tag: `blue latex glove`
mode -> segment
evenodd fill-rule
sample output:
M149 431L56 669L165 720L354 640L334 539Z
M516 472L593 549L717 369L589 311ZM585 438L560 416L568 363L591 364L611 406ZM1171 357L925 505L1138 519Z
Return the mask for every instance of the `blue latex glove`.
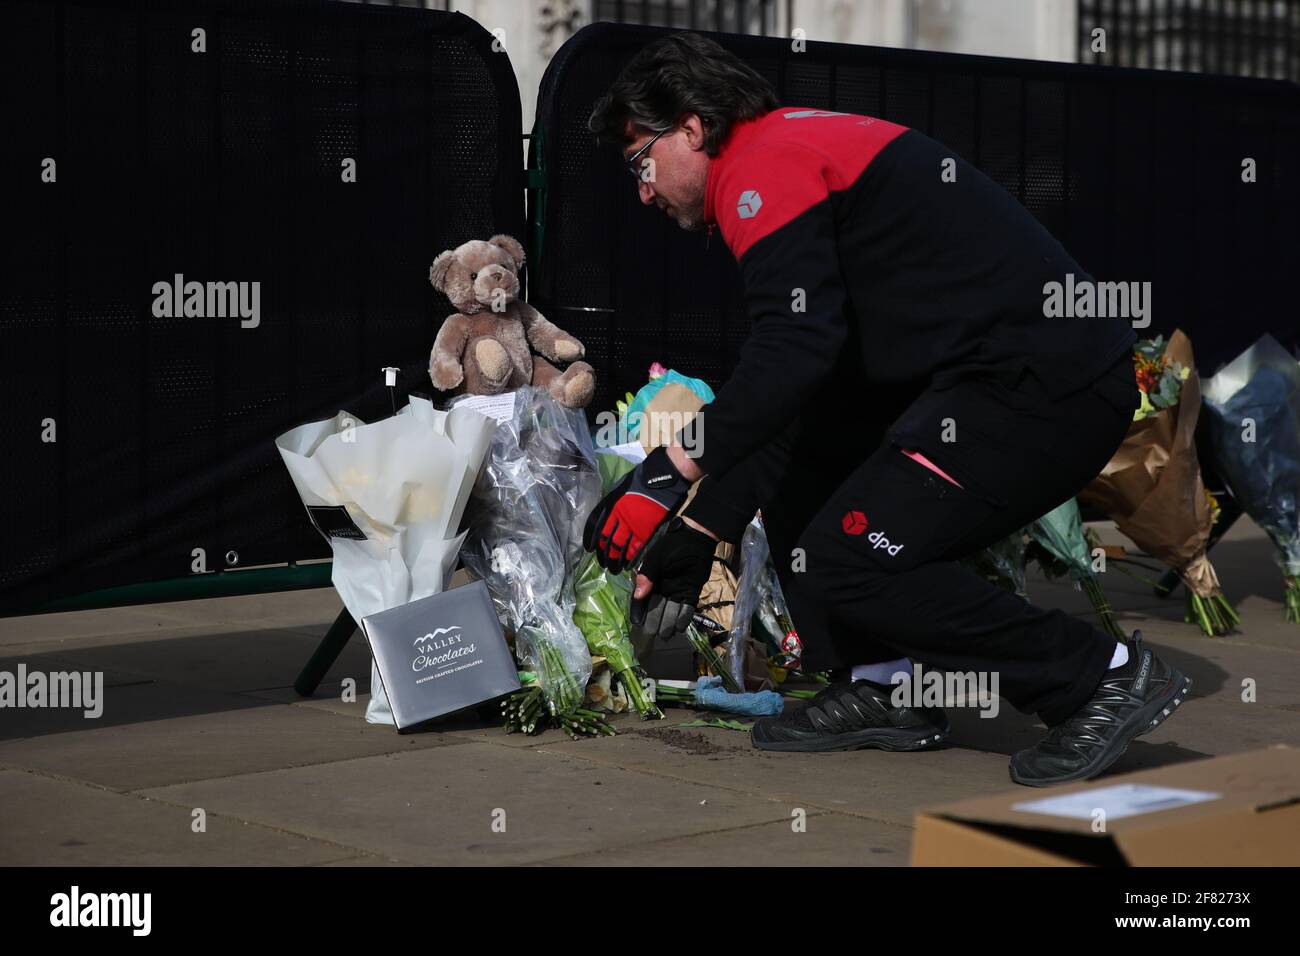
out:
M738 694L728 693L722 686L722 678L713 676L699 678L694 693L695 700L703 707L738 714L756 717L777 715L782 712L784 700L780 694L770 691L747 692Z

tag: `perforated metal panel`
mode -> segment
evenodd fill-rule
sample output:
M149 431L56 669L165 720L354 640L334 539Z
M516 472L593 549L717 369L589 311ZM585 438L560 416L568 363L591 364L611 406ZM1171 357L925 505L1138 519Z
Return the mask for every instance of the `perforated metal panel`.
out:
M272 442L277 433L346 408L369 420L391 413L380 367L400 366L402 391L429 391L427 356L441 318L454 310L427 282L435 253L473 237L524 232L518 88L505 53L491 51L492 36L462 14L290 0L0 2L0 49L6 137L0 152L0 197L8 238L0 286L0 334L5 364L0 440L7 459L0 478L8 533L0 541L0 610L103 587L185 576L199 547L210 571L223 568L227 551L237 551L240 566L328 556L328 548L311 527ZM260 283L260 322L246 329L237 316L155 316L153 286L178 274L188 281ZM343 160L356 161L356 183L343 183ZM41 181L44 159L56 162L56 182ZM44 420L52 420L57 441L42 441ZM194 30L204 30L205 50L196 53Z
M812 43L796 54L787 39L709 34L772 81L783 104L868 113L914 127L940 140L1008 189L1099 279L1152 282L1153 334L1180 326L1190 334L1207 375L1267 330L1292 346L1300 340L1300 319L1290 281L1296 266L1296 227L1300 220L1300 87L1290 83ZM641 206L613 151L596 149L585 125L593 104L639 47L669 30L595 23L579 32L557 53L544 77L537 115L547 179L543 245L530 288L533 304L583 340L601 379L594 405L601 408L643 383L646 367L657 360L720 385L730 371L748 327L736 270L720 241L682 232L656 209ZM1243 158L1257 162L1257 182L1241 181Z

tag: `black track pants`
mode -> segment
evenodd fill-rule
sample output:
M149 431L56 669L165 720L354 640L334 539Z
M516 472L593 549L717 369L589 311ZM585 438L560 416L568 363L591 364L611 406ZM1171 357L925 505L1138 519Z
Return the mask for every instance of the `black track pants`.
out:
M806 666L813 669L907 656L939 670L998 672L999 693L1021 711L1037 713L1050 725L1067 719L1091 696L1113 653L1114 641L1088 623L1057 610L1043 610L990 583L957 561L1030 523L1077 493L1101 470L1124 437L1137 403L1131 360L1126 354L1092 385L1050 403L1029 374L1010 387L985 380L965 381L941 391L923 391L890 426L865 420L855 425L803 422L742 466L753 497L762 507L772 551L795 625L803 638ZM920 451L964 486L957 487L901 453L900 446ZM712 493L738 499L737 491L724 475Z

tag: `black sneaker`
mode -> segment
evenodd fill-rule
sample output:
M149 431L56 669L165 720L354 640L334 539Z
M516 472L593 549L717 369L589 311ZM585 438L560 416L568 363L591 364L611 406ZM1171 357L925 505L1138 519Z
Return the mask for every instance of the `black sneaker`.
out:
M895 707L891 700L892 688L864 680L835 682L821 691L799 711L757 719L751 731L751 740L755 748L776 751L823 752L876 748L891 751L913 751L937 746L949 735L950 725L943 711L937 708Z
M1176 669L1159 660L1142 642L1140 631L1135 631L1129 646L1129 660L1124 666L1106 671L1091 700L1066 721L1052 728L1041 743L1013 755L1010 764L1010 776L1016 783L1029 786L1043 786L1087 779L1100 774L1122 756L1133 739L1149 732L1163 722L1187 697L1192 681Z

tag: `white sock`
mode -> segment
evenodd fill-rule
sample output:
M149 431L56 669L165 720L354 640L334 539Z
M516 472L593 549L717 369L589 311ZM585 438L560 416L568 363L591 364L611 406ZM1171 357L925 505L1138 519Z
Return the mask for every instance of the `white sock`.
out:
M1123 666L1128 662L1129 658L1128 648L1126 644L1117 641L1110 663L1109 668L1114 669Z
M901 658L893 661L879 663L855 665L852 667L851 676L853 680L868 680L885 686L889 686L897 682L893 679L893 675L901 671L911 677L913 664L909 658Z

